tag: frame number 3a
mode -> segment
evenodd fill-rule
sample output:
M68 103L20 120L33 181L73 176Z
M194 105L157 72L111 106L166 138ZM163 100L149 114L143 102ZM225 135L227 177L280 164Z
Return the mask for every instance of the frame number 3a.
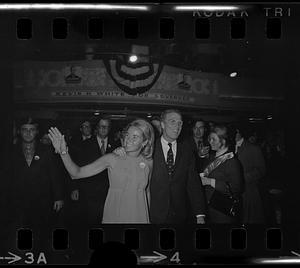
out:
M32 264L36 261L36 264L47 264L46 258L44 253L42 251L39 255L37 259L37 260L35 260L34 255L34 254L30 252L28 252L24 255L26 256L25 263L28 264Z

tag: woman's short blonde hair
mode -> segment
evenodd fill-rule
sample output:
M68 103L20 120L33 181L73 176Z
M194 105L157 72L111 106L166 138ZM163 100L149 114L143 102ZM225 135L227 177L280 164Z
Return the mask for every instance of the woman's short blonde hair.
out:
M152 159L152 157L154 146L154 130L151 124L147 121L143 119L137 119L127 125L126 130L126 131L132 126L139 128L142 131L143 135L143 141L147 140L147 141L146 145L142 148L141 153L144 158L148 159Z

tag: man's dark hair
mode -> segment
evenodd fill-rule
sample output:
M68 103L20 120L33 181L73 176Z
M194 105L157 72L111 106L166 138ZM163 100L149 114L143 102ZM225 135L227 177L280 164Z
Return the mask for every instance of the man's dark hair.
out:
M108 116L101 116L97 121L97 127L102 119L103 120L108 121L110 129L111 127L111 123L112 125L111 120Z
M203 122L204 124L205 130L207 125L206 121L201 118L198 119L193 119L191 123L192 128L194 128L197 122Z
M237 124L236 123L235 130L236 128L239 132L241 136L242 137L246 139L248 139L251 135L252 134L255 132L253 128L249 123L242 122Z
M158 116L153 116L151 119L151 121L157 120L155 121L161 121L161 118Z
M39 124L33 117L29 116L21 118L20 118L16 120L18 128L19 128L23 127L21 126L27 124L31 124L36 126L37 129Z
M82 121L81 119L80 126L81 128L82 126L85 122L91 123L89 124L92 125L92 124L91 120L87 119L83 119Z

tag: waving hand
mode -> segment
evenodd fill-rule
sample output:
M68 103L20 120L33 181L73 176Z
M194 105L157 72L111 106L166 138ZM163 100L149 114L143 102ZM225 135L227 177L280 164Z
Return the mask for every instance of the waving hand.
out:
M55 127L51 127L49 130L49 134L48 135L51 141L56 153L61 153L62 151L66 151L67 149L66 141L65 140L64 135L62 135L60 131Z

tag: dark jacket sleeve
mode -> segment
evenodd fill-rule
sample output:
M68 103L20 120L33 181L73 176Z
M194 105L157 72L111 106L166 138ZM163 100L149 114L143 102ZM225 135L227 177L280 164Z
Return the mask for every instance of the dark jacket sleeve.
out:
M245 173L245 181L248 183L257 183L260 179L264 177L266 173L266 167L265 162L261 149L257 146L253 146L251 152L251 157L252 165L251 169L247 170Z
M225 163L226 167L225 171L226 181L222 181L216 180L215 188L216 190L225 194L228 194L228 191L226 183L227 182L229 183L231 190L234 195L238 195L242 193L244 190L244 182L243 171L242 166L238 159L233 159Z
M195 161L194 156L191 152L188 170L187 190L190 202L195 216L198 215L203 214L201 215L206 215L206 204L204 195L204 191L201 180L200 179L195 166Z
M48 172L50 178L52 191L53 195L53 199L54 201L63 200L64 198L64 179L60 171L60 169L58 165L58 159L55 159L56 155L51 151L48 152L48 159L49 159L47 164Z

